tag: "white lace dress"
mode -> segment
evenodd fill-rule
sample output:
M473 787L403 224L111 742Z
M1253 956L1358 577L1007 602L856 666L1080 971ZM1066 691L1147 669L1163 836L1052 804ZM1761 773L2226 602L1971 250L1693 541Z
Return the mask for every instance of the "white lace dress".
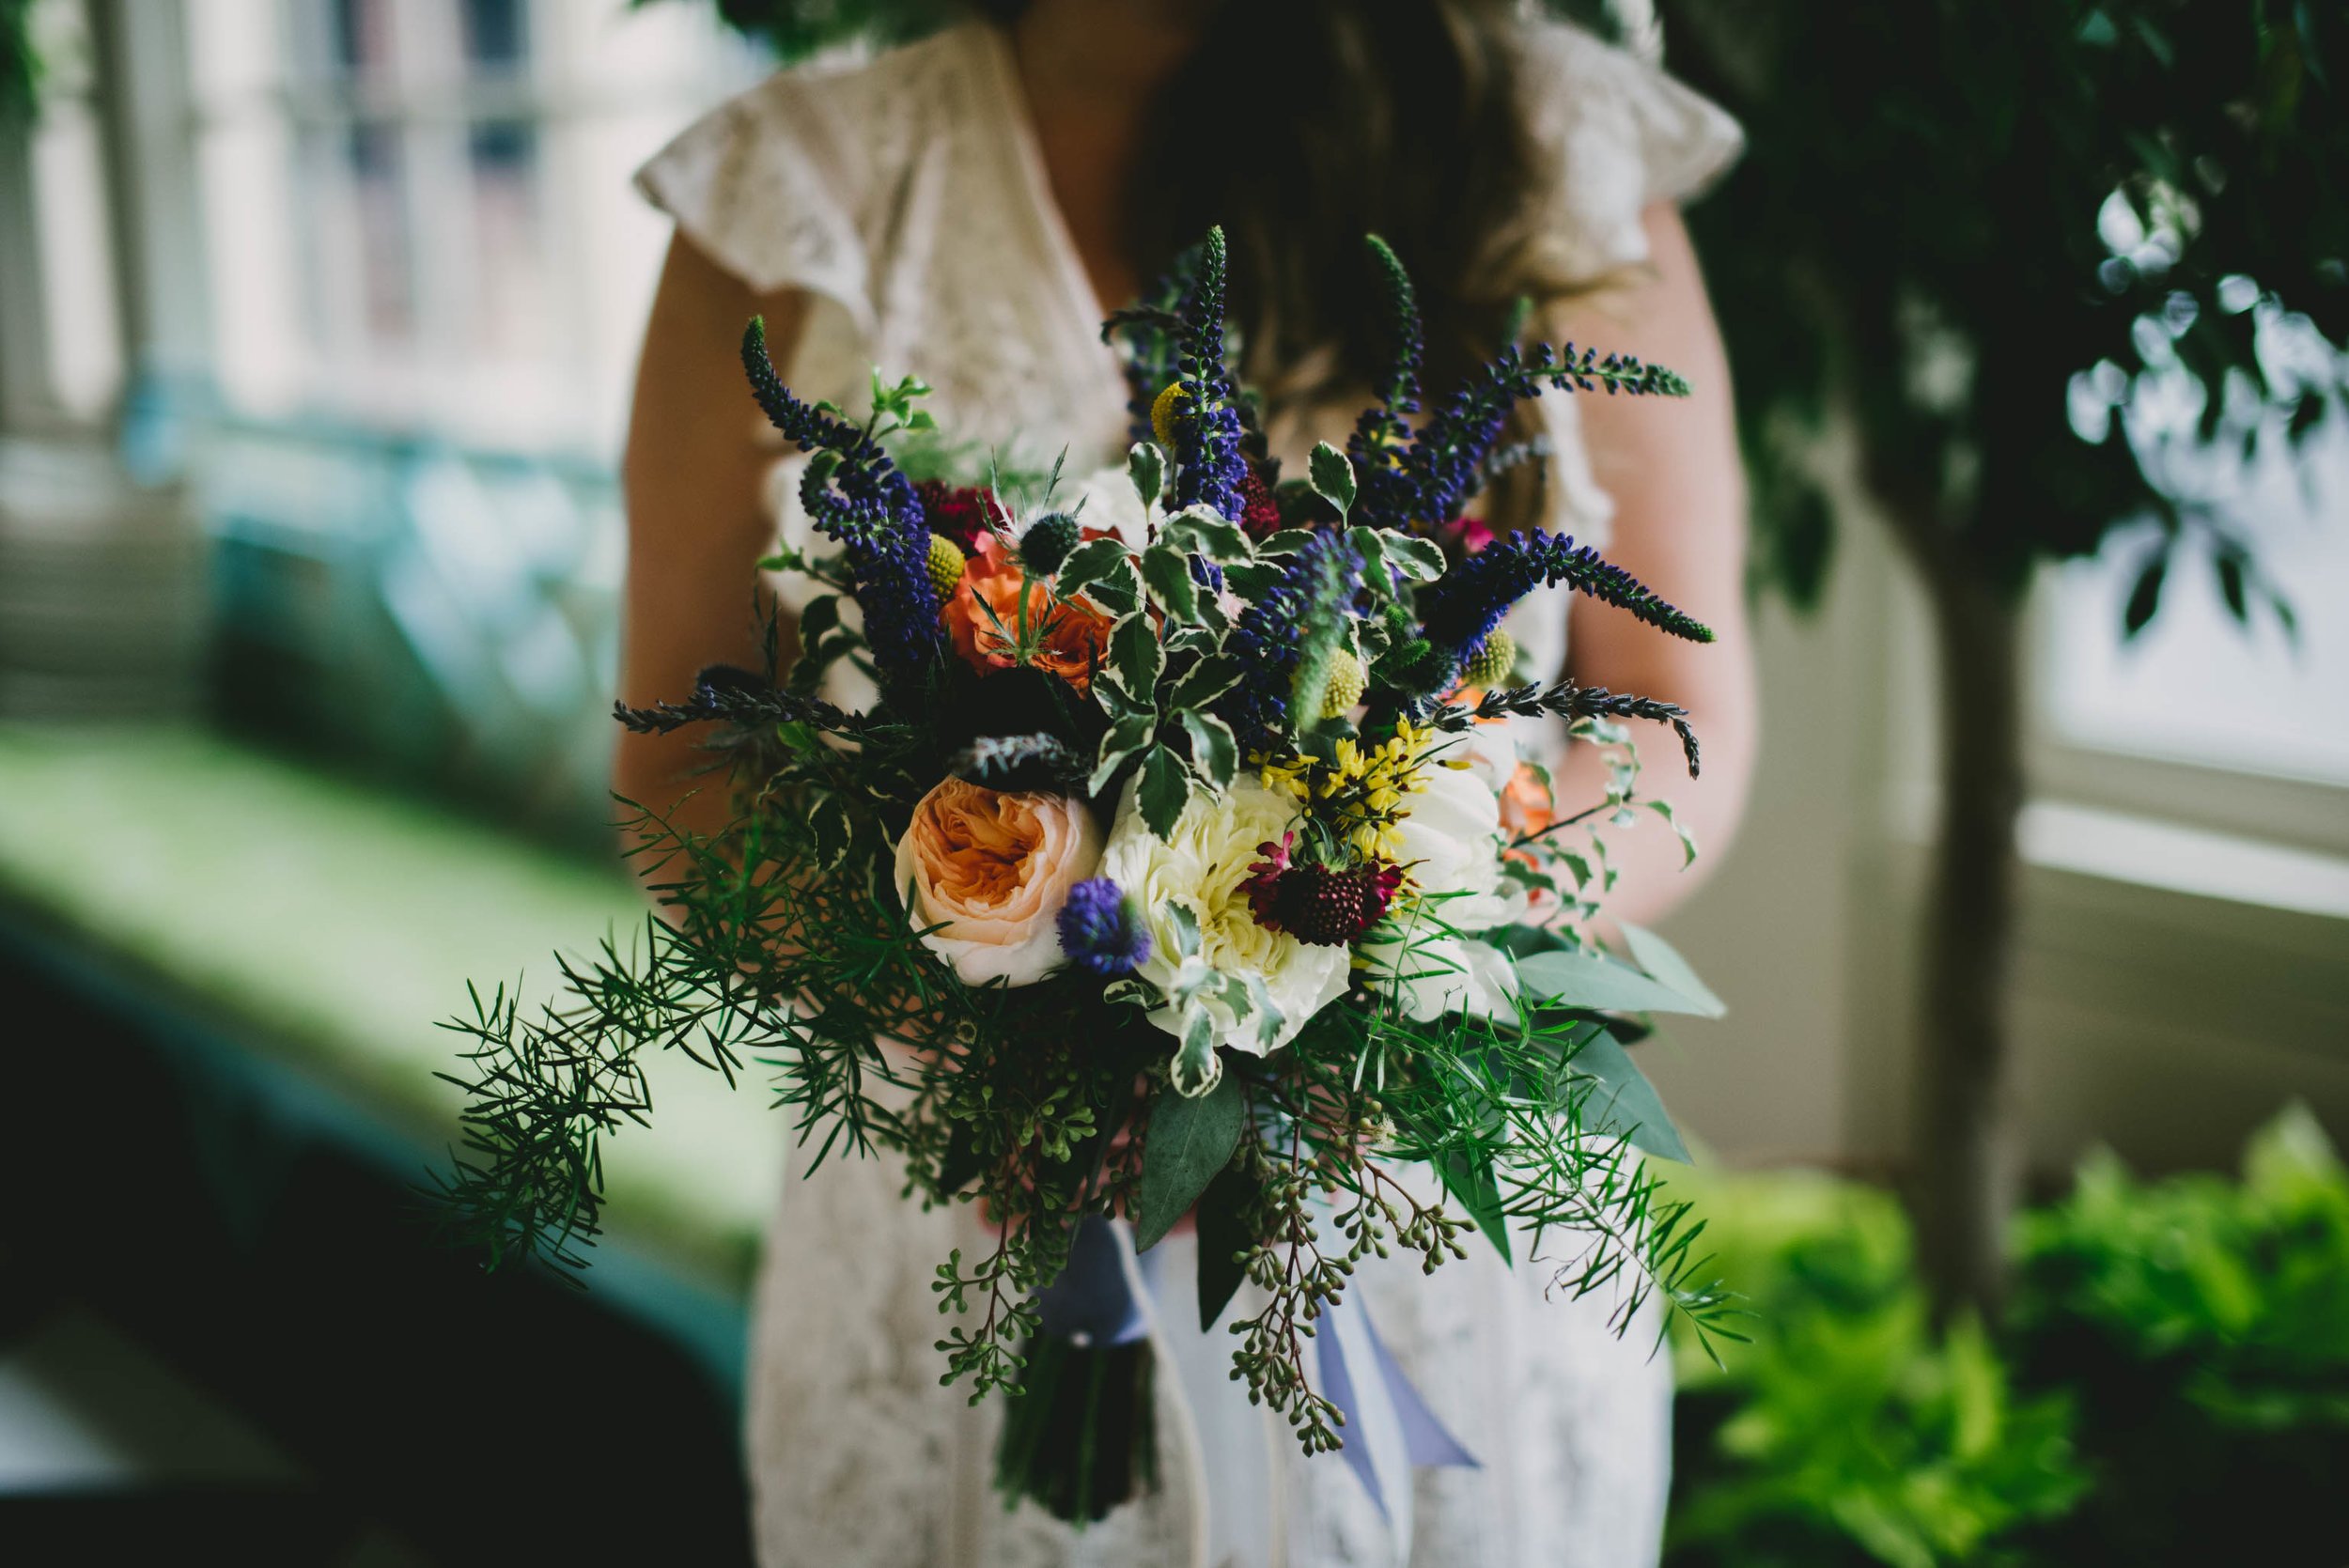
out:
M982 1244L969 1208L923 1213L900 1196L901 1172L877 1159L787 1175L759 1287L748 1429L758 1552L770 1568L957 1568L1204 1565L1621 1568L1656 1561L1669 1480L1670 1372L1644 1324L1619 1341L1605 1325L1610 1302L1547 1296L1548 1269L1523 1260L1514 1272L1486 1247L1425 1278L1408 1263L1364 1268L1358 1289L1395 1356L1482 1467L1419 1471L1408 1555L1401 1559L1370 1497L1336 1455L1304 1460L1282 1424L1252 1407L1221 1372L1230 1338L1197 1333L1190 1237L1164 1241L1159 1350L1187 1373L1161 1405L1160 1490L1080 1532L1026 1505L1007 1512L988 1485L997 1411L942 1387L931 1274L952 1247ZM788 379L801 395L861 405L870 367L927 379L940 423L957 436L1047 456L1066 446L1074 473L1115 460L1126 443L1125 385L1097 330L1100 310L1050 192L1004 40L974 23L852 69L783 73L698 121L640 173L639 185L706 253L759 290L801 289L813 303ZM1595 276L1645 258L1641 209L1691 193L1735 155L1739 132L1721 112L1638 60L1564 27L1542 26L1532 37L1539 146L1558 162L1547 230ZM1601 536L1610 505L1592 481L1571 397L1542 399L1554 444L1551 527ZM1510 629L1542 668L1563 666L1564 596L1548 594L1521 605ZM782 460L771 491L786 536L804 532L794 496L797 462Z

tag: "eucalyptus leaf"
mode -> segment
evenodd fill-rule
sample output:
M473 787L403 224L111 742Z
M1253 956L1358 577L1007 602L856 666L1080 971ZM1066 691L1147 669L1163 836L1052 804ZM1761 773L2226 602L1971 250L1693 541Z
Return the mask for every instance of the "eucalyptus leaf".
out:
M1197 1202L1196 1290L1202 1333L1210 1333L1246 1277L1246 1258L1254 1241L1243 1216L1258 1200L1261 1187L1239 1164L1226 1161Z
M1350 460L1336 447L1325 442L1316 443L1310 456L1308 466L1309 476L1315 491L1338 510L1342 519L1350 509L1357 496L1357 482Z
M1644 1153L1686 1163L1691 1158L1649 1080L1612 1034L1602 1029L1590 1035L1567 1063L1568 1072L1596 1080L1598 1086L1583 1105L1583 1125L1588 1131L1624 1139Z
M1231 1160L1231 1151L1240 1147L1240 1124L1248 1115L1248 1097L1240 1094L1240 1079L1224 1075L1205 1094L1163 1094L1151 1103L1151 1130L1142 1148L1142 1191L1135 1206L1135 1249L1141 1252L1158 1246Z
M1654 979L1684 996L1695 1004L1688 1010L1708 1018L1724 1017L1727 1007L1702 980L1683 956L1659 936L1643 928L1625 924L1621 925L1634 959Z
M1603 1012L1665 1012L1710 1016L1707 1008L1719 1006L1714 999L1695 1000L1629 966L1594 952L1548 952L1519 959L1517 968L1526 996L1548 1006Z

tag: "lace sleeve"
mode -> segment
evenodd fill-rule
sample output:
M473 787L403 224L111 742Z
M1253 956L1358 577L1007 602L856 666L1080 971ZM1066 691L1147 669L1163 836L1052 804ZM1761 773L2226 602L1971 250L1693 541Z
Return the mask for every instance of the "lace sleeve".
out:
M1547 241L1562 250L1567 274L1594 280L1649 259L1640 214L1653 202L1690 200L1728 168L1744 147L1742 131L1727 112L1643 60L1564 23L1545 23L1529 39L1527 90L1534 155L1545 169L1546 210L1539 214Z
M722 105L691 126L636 172L635 186L714 261L762 294L786 288L803 289L837 304L859 333L869 336L875 321L869 282L872 272L860 209L872 187L868 143L858 135L840 100L847 83L840 76L793 70L780 74Z

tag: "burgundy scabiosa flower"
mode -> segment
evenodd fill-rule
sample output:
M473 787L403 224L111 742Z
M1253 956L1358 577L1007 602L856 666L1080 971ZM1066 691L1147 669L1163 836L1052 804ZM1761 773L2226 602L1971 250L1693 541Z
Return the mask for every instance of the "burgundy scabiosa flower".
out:
M940 479L928 479L915 485L929 532L952 540L967 556L974 551L980 538L988 533L996 507L992 492L983 487L954 487Z
M1283 526L1281 513L1271 488L1252 464L1244 469L1239 483L1242 509L1238 521L1243 530L1251 538L1261 540L1281 530Z
M1286 932L1308 945L1348 946L1382 919L1404 875L1398 866L1376 862L1345 869L1292 862L1293 834L1286 834L1279 845L1267 842L1257 846L1262 859L1251 866L1249 877L1242 883L1257 924L1269 930Z

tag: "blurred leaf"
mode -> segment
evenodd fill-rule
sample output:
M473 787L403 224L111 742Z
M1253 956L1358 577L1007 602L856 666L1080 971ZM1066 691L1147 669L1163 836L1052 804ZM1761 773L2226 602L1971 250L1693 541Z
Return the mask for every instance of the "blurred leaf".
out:
M1551 1007L1599 1012L1665 1012L1704 1015L1720 1004L1706 992L1703 999L1689 996L1623 963L1588 951L1538 953L1517 960L1517 971L1528 998Z
M1690 1156L1652 1085L1614 1036L1601 1029L1591 1033L1570 1060L1568 1070L1595 1079L1600 1086L1584 1107L1585 1126L1594 1132L1624 1139L1645 1153L1686 1163Z
M2141 569L2129 595L2123 613L2123 636L2133 639L2150 624L2157 612L2167 569L2168 561L2166 550L2153 556Z
M1245 1253L1253 1241L1241 1214L1257 1200L1258 1185L1240 1166L1228 1161L1203 1194L1198 1203L1196 1292L1202 1333L1210 1333L1245 1277Z
M2243 558L2232 551L2221 550L2214 556L2214 565L2223 601L2230 615L2239 624L2248 623L2248 607L2246 596Z
M1635 961L1653 978L1696 1004L1688 1010L1708 1017L1720 1017L1726 1014L1726 1006L1697 975L1690 965L1671 945L1654 932L1626 924L1620 925Z

